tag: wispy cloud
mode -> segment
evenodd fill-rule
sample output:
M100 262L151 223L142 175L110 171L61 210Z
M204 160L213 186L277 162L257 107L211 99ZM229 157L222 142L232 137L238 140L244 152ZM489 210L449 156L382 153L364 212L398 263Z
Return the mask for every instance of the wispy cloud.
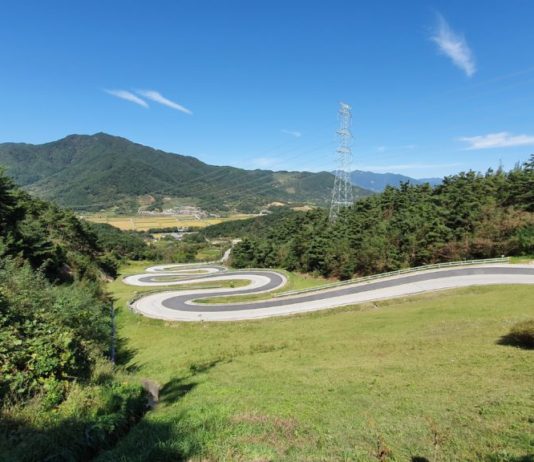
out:
M376 147L376 151L379 152L383 152L397 150L412 150L416 148L416 144L408 144L410 145L390 146L386 146L382 145Z
M298 138L300 138L302 135L303 134L299 131L283 129L282 128L281 132L292 136Z
M423 170L430 169L443 168L458 167L464 164L459 163L437 164L409 163L411 164L384 165L377 165L359 166L358 169L363 170L371 171L379 173L387 173L396 171L409 170Z
M142 96L153 101L184 113L191 115L192 111L181 105L165 97L158 92L153 90L138 90L137 93Z
M453 31L442 15L438 13L437 18L437 24L433 33L431 40L437 44L440 51L451 59L454 64L465 72L467 76L471 77L476 71L476 66L473 54L466 41L464 36Z
M513 135L508 132L499 132L479 136L467 137L462 137L458 140L468 143L467 150L473 150L493 148L502 148L518 146L525 146L534 145L534 135Z
M146 101L145 101L133 93L125 90L103 90L107 93L118 98L135 103L143 107L148 108L149 106Z

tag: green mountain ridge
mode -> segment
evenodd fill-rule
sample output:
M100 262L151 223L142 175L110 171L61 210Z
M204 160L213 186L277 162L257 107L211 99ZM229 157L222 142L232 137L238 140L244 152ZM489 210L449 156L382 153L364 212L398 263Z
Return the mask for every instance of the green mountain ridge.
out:
M256 210L273 201L325 205L329 202L334 178L330 172L296 172L260 170L246 170L233 167L208 165L193 157L169 153L135 143L123 138L102 133L91 135L70 135L60 140L44 144L6 143L0 144L0 165L5 166L7 172L18 184L37 196L54 201L60 205L83 210L97 210L122 203L127 208L135 211L140 196L146 195L188 198L207 210L223 210L234 209L242 211ZM364 197L373 193L362 188L354 187L355 197Z

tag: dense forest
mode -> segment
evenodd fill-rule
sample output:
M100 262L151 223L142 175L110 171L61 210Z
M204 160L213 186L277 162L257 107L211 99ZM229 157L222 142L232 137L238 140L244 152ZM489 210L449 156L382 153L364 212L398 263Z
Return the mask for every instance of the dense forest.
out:
M209 237L224 235L244 238L233 250L232 264L237 267L277 267L343 278L387 271L437 262L534 253L534 155L529 161L509 172L491 170L483 174L470 171L445 178L439 186L402 184L399 188L387 187L384 192L358 201L352 207L345 209L334 223L328 223L328 211L317 209L307 212L297 212L286 209L277 211L271 215L250 220L213 225L202 232Z
M112 334L110 313L112 301L103 289L103 281L115 274L120 257L143 257L148 248L142 239L124 235L116 229L112 238L100 228L79 221L73 213L32 198L17 187L0 172L0 460L86 460L100 450L107 447L143 414L146 402L142 387L122 382L109 357Z

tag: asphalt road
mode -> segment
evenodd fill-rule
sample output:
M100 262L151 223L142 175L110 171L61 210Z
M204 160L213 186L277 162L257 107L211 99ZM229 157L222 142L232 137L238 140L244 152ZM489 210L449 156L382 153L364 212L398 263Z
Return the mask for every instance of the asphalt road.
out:
M489 265L484 266L454 268L428 271L392 277L369 282L353 284L325 290L263 301L221 304L196 304L195 300L220 296L248 294L269 291L282 286L285 282L285 277L274 271L264 271L254 270L241 272L227 272L222 276L218 274L204 276L200 278L183 280L179 283L191 283L196 281L246 279L251 281L251 285L243 288L203 289L157 293L149 295L138 300L132 305L135 310L150 317L187 321L217 321L251 319L284 315L330 308L367 301L401 296L430 291L474 285L499 284L534 284L534 265ZM148 279L145 284L152 285Z

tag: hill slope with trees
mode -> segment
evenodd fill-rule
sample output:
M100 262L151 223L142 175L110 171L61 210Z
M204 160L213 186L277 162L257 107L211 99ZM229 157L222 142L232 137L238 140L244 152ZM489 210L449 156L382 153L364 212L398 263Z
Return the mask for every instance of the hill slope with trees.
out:
M112 335L110 312L113 300L104 291L103 281L114 275L119 258L143 256L148 249L142 239L124 234L119 238L102 235L98 227L81 222L70 212L31 197L0 172L0 460L87 460L111 444L143 415L146 401L142 387L121 381L109 358Z
M506 255L534 254L534 155L529 162L509 172L489 171L485 174L469 172L447 177L440 186L402 184L400 188L387 187L383 193L358 201L352 207L345 209L336 222L329 224L327 210L318 209L307 212L281 211L271 216L207 227L203 232L206 236L214 237L220 235L243 237L243 241L234 248L231 262L238 267L276 267L342 278L375 273L439 262Z
M150 195L157 200L165 196L185 198L208 210L218 210L235 209L248 212L259 208L273 201L325 205L330 199L334 176L327 172L275 172L267 170L245 170L237 168L208 165L195 158L165 152L134 143L126 139L102 133L91 135L72 135L60 140L40 145L17 143L0 143L0 165L4 165L8 174L21 186L40 197L54 201L60 205L82 210L98 210L119 204L129 211L137 210L139 196ZM354 187L355 198L370 195L370 191Z

